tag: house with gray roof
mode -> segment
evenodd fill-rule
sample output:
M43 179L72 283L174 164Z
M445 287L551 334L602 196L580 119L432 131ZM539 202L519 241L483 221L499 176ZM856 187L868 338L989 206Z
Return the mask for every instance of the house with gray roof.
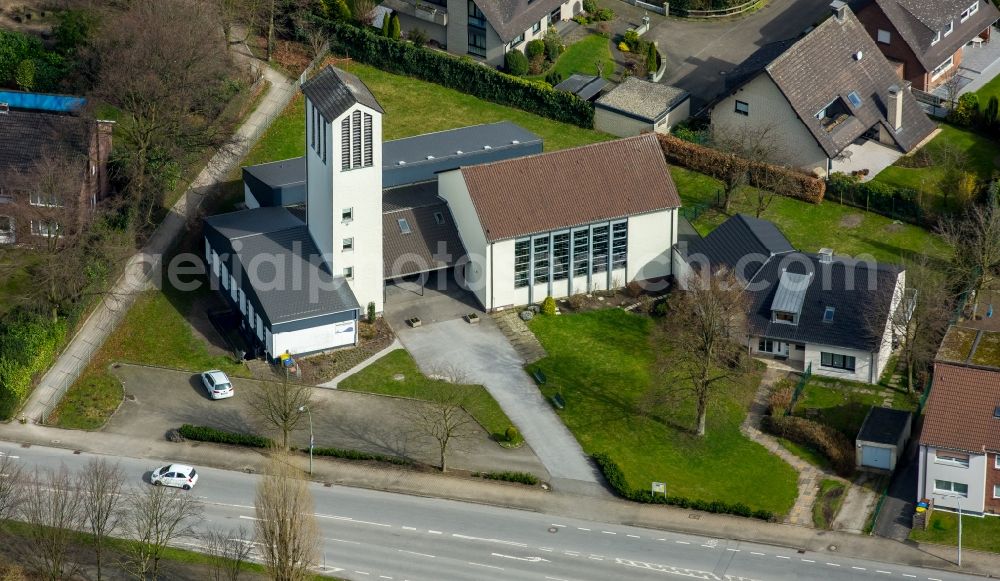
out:
M869 383L877 383L894 347L890 315L901 306L905 285L905 272L899 266L838 256L831 249L821 249L818 254L797 251L773 223L744 215L738 215L729 219L705 237L691 240L677 251L686 268L677 269L679 280L696 273L717 273L721 267L733 272L750 294L748 348L757 357L780 360L800 371L808 367L816 374Z
M958 70L966 53L976 57L984 44L991 41L992 26L1000 19L1000 11L992 2L983 0L856 0L852 4L858 18L878 48L897 70L900 79L910 83L913 88L929 92L950 79Z
M503 66L506 53L515 50L524 51L527 42L544 36L547 29L582 12L582 0L386 0L380 5L391 9L399 18L401 30L406 34L419 28L432 43L457 55L467 55L476 60L495 66Z
M629 76L625 81L603 95L595 103L594 128L621 137L636 135L646 132L669 133L673 126L690 117L690 94L682 89Z
M789 45L778 43L756 53L736 72L741 81L711 107L711 123L716 130L727 132L769 132L769 139L778 145L772 161L801 169L825 178L835 171L866 169L873 175L902 155L921 147L935 133L936 127L923 112L913 95L848 6L838 0L831 5L832 15L814 29Z

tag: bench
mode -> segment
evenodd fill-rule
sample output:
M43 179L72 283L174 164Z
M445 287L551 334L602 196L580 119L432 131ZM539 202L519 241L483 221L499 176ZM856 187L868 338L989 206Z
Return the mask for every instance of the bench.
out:
M550 398L552 405L559 410L565 409L566 403L564 399L561 394L557 393Z
M535 368L531 374L534 379L538 385L544 385L547 379L543 371L539 368Z

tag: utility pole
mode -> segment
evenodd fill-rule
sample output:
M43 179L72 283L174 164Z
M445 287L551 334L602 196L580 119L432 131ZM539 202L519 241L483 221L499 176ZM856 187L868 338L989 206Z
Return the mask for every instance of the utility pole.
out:
M313 425L311 417L311 412L307 406L302 406L298 409L300 413L304 411L306 412L308 416L310 432L309 453L309 474L313 476L313 456L314 440Z
M957 499L956 498L958 510L958 554L957 563L958 567L961 567L962 561L962 517L961 498Z

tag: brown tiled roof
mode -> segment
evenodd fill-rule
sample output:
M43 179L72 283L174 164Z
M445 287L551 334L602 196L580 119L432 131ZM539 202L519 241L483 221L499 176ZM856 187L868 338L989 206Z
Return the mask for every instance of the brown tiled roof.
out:
M452 266L466 254L452 216L445 201L437 196L437 182L428 182L387 190L383 193L383 257L384 275L386 279L410 275ZM409 233L402 232L399 221L404 218L410 229Z
M920 443L977 453L987 451L1000 452L1000 419L993 417L996 409L1000 404L1000 370L991 370L937 363L935 367L934 380L926 409Z
M681 202L658 142L653 133L638 136L533 156L462 168L462 173L486 237L490 242L681 206Z

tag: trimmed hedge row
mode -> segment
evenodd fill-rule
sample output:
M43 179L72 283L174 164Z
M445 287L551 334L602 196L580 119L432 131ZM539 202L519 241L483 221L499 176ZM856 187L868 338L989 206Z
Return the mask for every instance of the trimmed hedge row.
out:
M69 322L63 318L54 323L50 318L37 314L22 312L9 316L0 327L0 419L9 420L32 390L34 377L45 370L53 361L67 333Z
M389 72L411 76L457 90L485 100L517 108L559 121L573 124L586 128L593 128L594 109L591 104L567 92L554 90L546 83L522 79L502 73L493 68L468 59L458 58L442 52L420 47L405 41L388 38L349 23L327 20L326 25L330 35L331 50Z
M385 462L397 465L409 465L413 462L408 459L395 456L368 453L359 451L335 448L313 448L313 454L317 456L331 457L340 459ZM308 448L303 451L308 452Z
M205 426L196 426L188 424L184 424L178 430L179 434L185 438L190 440L237 445L258 448L264 448L271 447L274 442L270 439L265 437L228 431Z
M539 484L539 479L535 476L529 473L510 471L496 472L476 473L473 475L486 479L519 483L533 486Z
M874 180L863 182L858 178L837 172L830 176L827 186L830 199L848 205L860 208L889 217L906 221L922 226L931 225L933 221L921 205L918 191L908 188L900 187Z
M844 477L849 477L854 473L856 465L854 445L844 434L831 427L812 420L795 416L764 416L762 420L762 428L767 432L817 450L830 460L832 466L837 474Z
M598 453L591 456L601 469L608 482L621 497L637 502L655 504L663 504L720 514L729 514L768 521L773 520L775 516L773 512L765 510L755 510L743 503L731 503L723 501L706 501L678 496L662 495L655 495L649 490L636 490L631 488L617 463L606 454Z
M719 178L735 164L756 168L760 171L751 172L751 177L755 174L766 176L766 187L773 188L773 184L781 184L774 193L815 204L822 203L826 190L826 185L823 180L796 170L759 162L753 162L704 146L669 135L657 134L665 157L668 162L708 175ZM750 185L756 186L760 185L751 181Z

